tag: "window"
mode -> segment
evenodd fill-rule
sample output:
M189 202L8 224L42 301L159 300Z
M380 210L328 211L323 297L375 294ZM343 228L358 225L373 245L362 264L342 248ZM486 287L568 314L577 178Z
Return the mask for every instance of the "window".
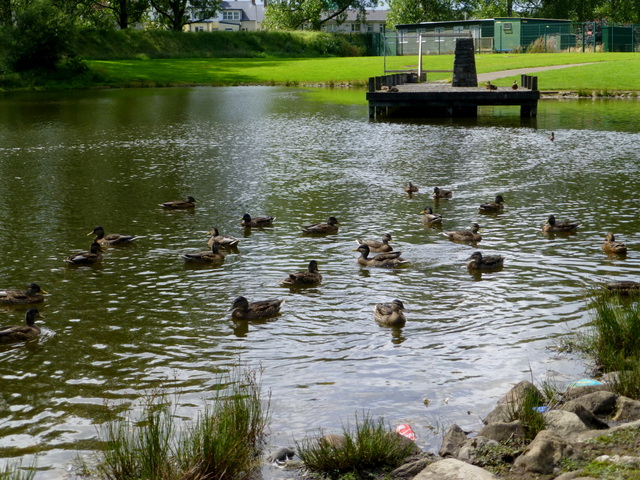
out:
M512 28L512 23L504 23L503 26L503 30L505 34L511 34L513 33Z
M403 30L398 30L399 42L400 43L404 44L408 43L407 34L407 32Z
M240 19L240 12L238 11L224 11L222 12L223 16L223 20L230 21L239 21Z
M332 33L334 33L338 31L338 29L336 24L330 24L326 25L326 31Z
M361 28L361 25L358 23L352 23L351 26L351 32L360 32Z
M195 28L195 32L204 32L204 27L200 26L196 26Z
M373 24L369 24L368 26L367 24L367 32L369 33L373 33L374 31L374 26Z
M454 26L453 29L453 33L463 33L464 31L464 27L462 26Z
M437 33L444 33L444 27L435 27L434 32Z

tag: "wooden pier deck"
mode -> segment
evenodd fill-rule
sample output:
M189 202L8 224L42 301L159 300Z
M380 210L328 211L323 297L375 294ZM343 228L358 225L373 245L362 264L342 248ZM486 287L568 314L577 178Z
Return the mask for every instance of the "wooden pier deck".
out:
M521 86L515 91L510 87L499 87L494 90L487 89L485 85L474 87L453 87L449 84L437 83L415 83L416 79L408 74L399 74L380 77L370 77L369 82L369 90L366 95L369 105L369 117L374 118L382 116L449 117L476 117L478 106L520 106L520 117L537 117L537 103L540 97L540 92L537 88L537 77L522 76Z

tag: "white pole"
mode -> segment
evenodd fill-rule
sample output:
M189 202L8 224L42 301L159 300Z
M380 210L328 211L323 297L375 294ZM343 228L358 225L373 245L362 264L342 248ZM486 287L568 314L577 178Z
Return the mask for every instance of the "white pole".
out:
M420 82L422 77L423 64L422 55L422 33L418 33L418 43L419 41L418 50L418 57L419 55L418 64L418 82Z

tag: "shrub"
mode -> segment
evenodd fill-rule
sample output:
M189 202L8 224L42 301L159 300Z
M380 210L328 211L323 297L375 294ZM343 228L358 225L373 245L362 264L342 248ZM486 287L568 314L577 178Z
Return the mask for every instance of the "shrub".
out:
M298 454L307 469L334 479L346 476L357 478L362 478L371 473L389 470L401 465L405 458L411 454L415 445L408 439L392 431L383 419L373 420L367 413L360 418L356 415L354 428L343 427L344 442L334 442L326 441L321 434L315 437L308 438L296 443Z

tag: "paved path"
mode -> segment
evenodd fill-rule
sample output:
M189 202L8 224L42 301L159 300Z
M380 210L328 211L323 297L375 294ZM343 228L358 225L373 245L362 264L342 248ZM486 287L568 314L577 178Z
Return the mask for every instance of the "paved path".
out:
M490 81L505 77L518 76L522 74L529 74L549 70L553 70L593 64L594 62L588 63L548 66L540 67L524 68L500 71L479 74L477 75L478 83L483 83L487 81Z

